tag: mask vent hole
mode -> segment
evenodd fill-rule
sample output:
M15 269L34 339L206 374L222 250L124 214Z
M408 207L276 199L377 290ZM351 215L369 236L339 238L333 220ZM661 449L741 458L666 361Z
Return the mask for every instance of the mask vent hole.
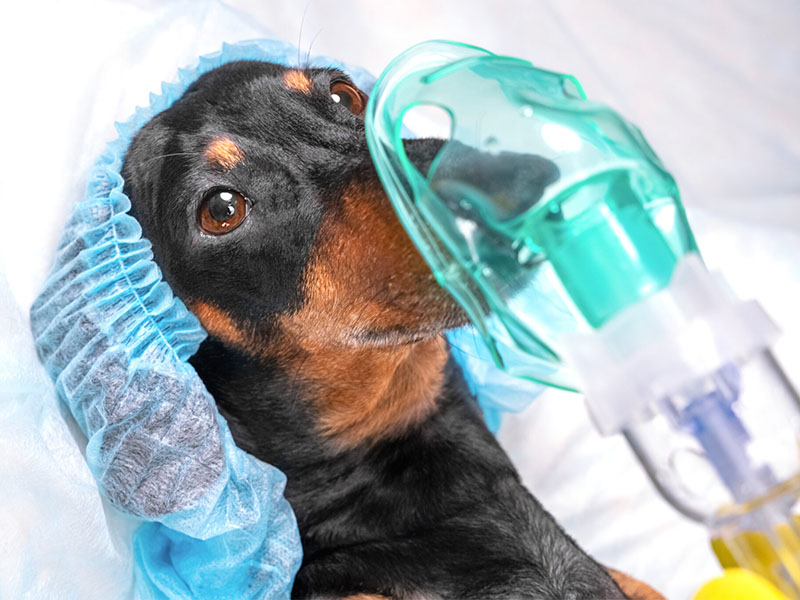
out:
M403 116L403 124L404 128L403 137L407 139L434 138L442 140L447 140L451 138L452 120L450 114L440 106L427 104L414 106L406 111Z

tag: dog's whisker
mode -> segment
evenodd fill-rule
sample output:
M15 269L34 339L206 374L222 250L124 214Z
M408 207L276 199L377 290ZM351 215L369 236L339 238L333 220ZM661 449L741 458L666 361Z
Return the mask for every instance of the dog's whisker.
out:
M306 14L312 0L307 0L301 19L300 27L299 31L297 47L297 66L300 67L301 65L300 59L301 57L301 51L300 51L302 39L302 35Z
M369 309L371 304L381 296L389 291L388 285L384 285L378 289L376 293L368 300L362 302L360 310L355 316L354 322L361 323L363 320L364 313ZM358 299L354 299L346 308L348 313L359 301Z
M310 57L312 48L314 43L319 35L323 30L321 27L315 34L312 39L309 45L308 50L306 54L306 58L304 68L310 68Z

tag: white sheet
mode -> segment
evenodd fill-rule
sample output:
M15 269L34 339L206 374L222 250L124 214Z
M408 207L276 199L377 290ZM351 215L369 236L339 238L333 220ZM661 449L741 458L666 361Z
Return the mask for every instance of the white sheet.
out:
M125 116L179 66L227 41L273 34L296 43L304 10L302 48L314 40L314 52L329 54L379 72L389 59L415 42L433 38L457 39L529 59L542 66L576 74L591 97L611 103L638 124L678 180L708 263L721 267L739 293L758 296L788 334L782 354L790 370L798 371L800 268L796 259L800 243L800 6L794 0L697 2L690 0L642 3L635 0L551 1L407 0L401 4L352 0L294 2L235 0L227 6L208 0L75 0L67 4L49 0L6 6L0 24L0 50L3 56L2 141L0 145L0 212L3 216L0 251L10 292L0 310L0 319L22 306L22 320L3 321L0 339L0 416L0 479L14 483L0 490L4 539L0 546L0 597L20 597L18 585L26 578L40 586L30 597L58 597L56 590L82 589L81 598L125 596L128 555L119 524L104 538L86 534L87 525L108 519L79 460L80 448L59 416L51 389L31 360L26 312L45 275L69 204L83 192L85 168L114 134L112 122ZM579 397L548 392L521 415L506 420L500 436L529 486L580 543L601 560L654 584L672 598L686 598L717 570L702 529L679 516L659 498L620 439L600 439L591 428ZM11 398L11 381L32 383L23 412L13 415L20 397ZM32 548L51 550L23 564L18 557ZM57 465L46 453L54 442L59 449ZM50 484L61 509L41 490Z

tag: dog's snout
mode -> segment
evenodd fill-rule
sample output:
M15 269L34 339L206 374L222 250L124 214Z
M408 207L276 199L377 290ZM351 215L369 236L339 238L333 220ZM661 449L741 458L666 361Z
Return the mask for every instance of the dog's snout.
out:
M465 185L489 198L506 217L513 217L529 208L541 198L546 187L560 178L560 171L554 162L541 156L527 153L507 152L491 153L460 142L431 138L403 140L405 152L411 162L423 176L427 177L434 189L446 195L453 189ZM435 173L430 171L436 159Z
M447 141L448 140L433 138L422 138L418 139L404 139L403 144L406 155L410 161L423 176L427 176L431 166L434 160Z

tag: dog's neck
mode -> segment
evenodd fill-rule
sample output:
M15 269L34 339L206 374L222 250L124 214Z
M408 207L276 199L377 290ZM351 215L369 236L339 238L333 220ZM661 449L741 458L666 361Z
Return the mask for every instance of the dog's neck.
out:
M379 440L399 436L409 428L423 421L433 412L444 381L444 370L449 354L444 336L438 336L411 343L376 346L354 346L303 339L280 330L273 332L268 341L256 345L239 331L233 331L228 323L221 325L200 312L199 316L210 335L192 361L230 423L238 444L259 457L285 469L309 456L283 455L279 447L281 438L307 439L307 447L332 453L367 446Z
M338 447L348 449L398 435L423 420L435 409L436 401L444 380L444 369L448 356L447 344L442 336L400 345L366 346L321 345L314 342L282 345L271 358L285 372L296 381L304 381L311 394L312 407L319 433Z

